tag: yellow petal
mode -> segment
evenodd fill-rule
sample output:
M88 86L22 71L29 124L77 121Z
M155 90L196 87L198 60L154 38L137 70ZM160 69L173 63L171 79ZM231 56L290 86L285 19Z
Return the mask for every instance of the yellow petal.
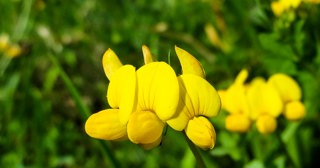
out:
M283 103L280 96L274 87L273 87L266 83L267 82L263 79L258 77L251 82L249 87L248 88L247 95L248 101L250 108L250 115L251 119L255 120L259 115L266 114L276 117L280 115L283 108Z
M181 75L177 78L179 79L180 86L183 85L182 90L181 88L182 95L185 95L186 99L190 99L190 105L187 105L187 107L192 107L192 109L187 109L192 113L194 113L194 116L203 115L203 116L212 117L216 116L220 110L221 104L220 98L217 92L213 86L211 84L201 77L190 74L183 74L185 75ZM186 104L189 103L187 100Z
M87 120L85 124L85 129L86 133L90 136L98 139L109 140L117 140L126 139L127 137L127 131L126 125L119 122L119 120L118 116L119 110L115 109L107 109L96 113L92 114Z
M277 127L277 122L275 118L269 115L262 115L260 116L259 116L256 122L256 125L259 132L263 134L267 134L271 133L275 131Z
M162 136L160 136L157 140L151 143L145 144L140 144L140 146L147 150L149 150L158 146L159 146L162 140Z
M278 1L275 1L271 3L271 8L273 12L276 16L280 16L285 10L285 8L282 4L282 3Z
M155 142L162 136L162 132L164 127L164 123L158 118L156 114L150 111L137 111L133 113L132 113L129 120L127 125L128 129L128 136L130 140L134 143L139 144L150 144Z
M249 110L248 103L246 95L246 90L245 85L236 84L232 84L226 91L222 100L222 103L225 109L226 110L231 114L244 114L249 115Z
M305 115L306 114L305 107L303 103L299 101L292 101L288 103L287 103L285 107L284 114L285 117L289 120L297 120L302 119Z
M120 122L124 123L125 124L128 120L131 113L135 110L136 104L136 76L135 67L134 67L130 65L124 65L114 72L109 84L107 93L107 97L109 105L113 108L119 108L119 116Z
M301 98L301 90L298 84L294 79L289 76L285 74L278 73L273 75L269 78L268 83L272 85L276 88L280 95L283 101L286 102L297 100L300 100Z
M237 76L234 83L238 85L243 85L245 82L249 74L248 70L244 69L242 69Z
M139 69L137 71L138 95L138 107L137 105L138 110L153 110L161 120L165 121L171 118L175 115L178 104L179 98L179 86L177 78L175 73L173 69L167 64L163 62L153 62L143 66Z
M183 74L193 74L199 76L203 78L205 78L205 73L203 68L199 61L189 53L186 51L176 46L175 45L175 50L181 65Z
M117 55L110 49L108 49L104 54L102 59L102 63L104 70L105 73L108 79L110 80L113 73L122 66L122 64Z
M155 62L156 60L154 56L152 54L150 50L147 46L143 45L142 48L143 55L145 64L152 63L150 62Z
M220 98L217 92L211 84L204 79L198 76L191 74L183 74L178 77L179 81L180 89L180 95L179 106L177 110L179 115L166 123L174 129L179 131L183 130L186 126L188 122L188 120L193 118L193 117L201 115L209 117L213 117L217 115L220 110L221 103L220 102Z
M235 132L237 132L241 133L246 132L250 129L251 125L251 121L248 116L247 116L243 114L231 114L226 117L225 125L227 130Z
M189 121L193 116L193 114L190 114L192 113L188 111L188 109L182 101L186 101L181 99L186 99L184 98L180 98L180 100L179 106L177 110L178 111L178 115L171 119L166 121L169 126L175 130L180 131L181 131L185 128Z
M189 122L185 130L186 134L191 141L198 146L203 149L211 149L214 147L216 140L216 135L214 127L212 125L209 120L202 116L198 116L200 117L195 117L189 121Z

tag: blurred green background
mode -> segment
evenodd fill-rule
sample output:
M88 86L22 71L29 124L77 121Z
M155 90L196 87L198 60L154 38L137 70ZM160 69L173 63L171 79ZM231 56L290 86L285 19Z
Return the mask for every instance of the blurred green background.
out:
M138 67L143 65L141 46L147 44L158 60L167 61L169 56L173 67L180 73L180 68L174 50L174 45L181 47L195 56L203 65L207 75L207 80L218 89L225 88L232 82L239 71L244 68L250 69L250 78L257 76L267 77L276 72L283 72L295 78L301 86L303 93L303 101L307 110L307 115L302 121L290 122L281 117L277 131L271 135L260 135L255 129L245 134L227 132L224 127L225 111L212 120L217 132L217 142L215 148L209 151L199 150L208 167L244 167L248 168L277 167L319 167L318 154L320 147L320 90L320 12L319 4L307 3L302 2L299 7L279 17L273 15L270 5L272 1L248 0L239 1L223 0L103 0L86 1L82 0L0 0L0 34L8 35L10 45L18 45L22 52L14 58L4 51L0 51L0 168L35 168L50 167L54 168L131 167L185 167L195 167L195 160L182 134L167 128L161 147L147 151L128 141L118 142L100 141L90 138L84 131L84 124L88 115L108 107L105 96L108 83L101 64L101 59L105 50L111 47L124 63L132 64Z

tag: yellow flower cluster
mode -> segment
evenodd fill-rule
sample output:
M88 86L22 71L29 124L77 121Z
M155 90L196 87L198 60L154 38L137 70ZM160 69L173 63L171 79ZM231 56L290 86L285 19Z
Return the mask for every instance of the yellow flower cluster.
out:
M11 44L9 38L10 37L6 34L1 34L0 37L0 53L4 53L3 54L8 56L12 58L19 56L21 53L21 49L19 45L15 44Z
M182 75L177 76L171 66L164 62L157 62L147 46L142 47L145 65L136 70L135 66L129 65L123 65L115 53L109 48L105 53L102 60L104 70L107 77L110 81L107 92L107 99L111 108L100 111L91 115L86 122L85 129L88 135L95 138L107 140L121 140L128 139L132 142L140 145L146 149L150 149L159 145L162 139L163 129L167 124L175 130L180 131L184 131L188 138L196 145L204 149L210 149L214 147L216 138L216 134L214 128L207 117L213 117L217 115L220 110L220 99L218 93L211 84L204 79L205 75L202 66L194 57L184 50L178 47L174 47L182 68Z
M303 2L308 3L312 3L316 4L320 3L320 0L281 0L277 1L273 1L271 4L271 8L273 12L276 16L280 16L285 12L291 10L293 10L299 7L299 5Z
M274 132L277 126L277 117L282 114L289 120L298 120L304 117L305 113L305 108L301 100L301 90L296 81L287 75L280 73L272 75L267 81L261 77L256 77L249 83L245 83L248 76L248 70L242 70L238 75L232 85L225 90L219 90L218 92L221 98L223 109L230 113L226 118L225 125L227 130L238 132L247 132L254 121L259 132L265 134Z

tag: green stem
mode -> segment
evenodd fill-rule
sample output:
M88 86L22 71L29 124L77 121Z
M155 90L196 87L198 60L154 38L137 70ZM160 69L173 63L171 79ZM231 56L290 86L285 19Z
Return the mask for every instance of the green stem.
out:
M198 168L206 168L205 164L202 157L201 156L197 148L194 144L194 143L190 141L185 132L183 132L183 134L188 144L188 145L196 159L197 165Z
M287 146L280 134L279 134L277 130L276 135L276 136L278 140L280 143L280 147L284 152L290 164L292 164L293 167L298 167L296 163L291 156L289 150L288 152Z
M57 68L59 70L59 74L66 87L74 101L78 109L81 114L82 119L85 120L90 116L90 112L86 105L83 102L79 93L69 77L62 68L58 61L53 55L49 55L50 58L52 62ZM102 153L103 155L108 157L112 165L111 167L117 168L121 166L120 165L119 163L112 153L107 145L104 141L94 141L94 143L100 142L99 143L99 144L102 150Z

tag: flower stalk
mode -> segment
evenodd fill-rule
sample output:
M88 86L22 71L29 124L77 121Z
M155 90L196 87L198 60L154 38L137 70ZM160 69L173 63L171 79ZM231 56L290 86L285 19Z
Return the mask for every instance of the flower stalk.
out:
M183 132L183 134L186 140L188 145L192 152L196 160L196 162L197 168L206 168L204 161L199 152L199 151L193 142L191 142L191 141L187 136L185 132Z

